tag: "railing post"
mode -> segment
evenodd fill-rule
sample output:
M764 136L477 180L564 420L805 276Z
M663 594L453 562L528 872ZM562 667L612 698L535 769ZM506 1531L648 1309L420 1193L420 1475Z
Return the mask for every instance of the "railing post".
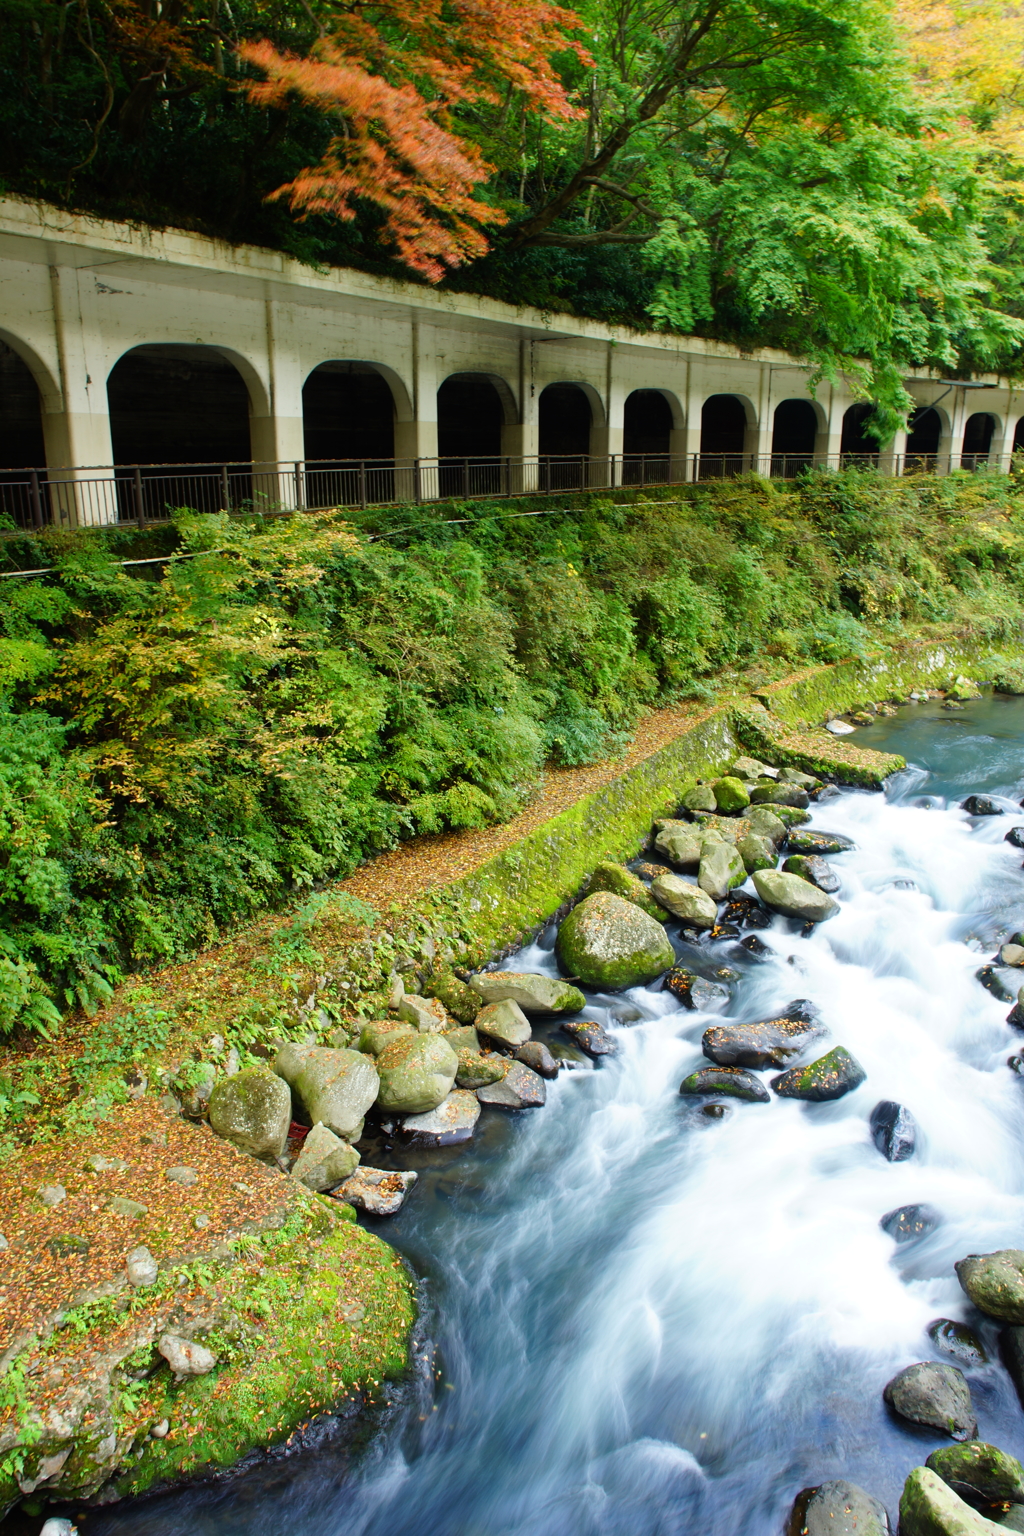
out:
M470 494L469 487L469 472L468 457L463 460L463 495L464 499L468 499Z
M230 511L230 488L228 470L227 465L221 465L221 492L223 500L223 510Z
M31 469L31 496L32 514L34 526L38 528L43 528L43 515L38 474L36 470Z
M367 505L366 484L366 465L365 460L361 460L359 464L359 474L358 478L360 507L364 509Z
M422 502L421 465L421 459L415 458L413 466L413 482L414 500L417 504Z
M303 493L303 466L302 461L294 461L295 510L299 510L303 508L305 501Z
M145 515L141 471L137 465L134 471L134 497L136 517L140 528L145 528Z

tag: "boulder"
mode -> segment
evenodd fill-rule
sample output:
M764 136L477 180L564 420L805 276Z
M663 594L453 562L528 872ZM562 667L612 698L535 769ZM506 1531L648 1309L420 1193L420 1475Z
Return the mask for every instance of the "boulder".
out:
M707 811L714 811L717 806L717 799L713 788L709 785L697 785L684 795L682 801L683 807L690 812Z
M751 807L745 818L752 834L768 838L775 846L779 846L786 840L788 828L786 822L768 805Z
M699 864L703 839L700 829L689 823L673 822L663 826L657 833L654 844L655 850L666 858L677 868L696 869Z
M885 1214L879 1221L880 1227L900 1245L920 1239L934 1231L941 1221L940 1215L934 1208L924 1204L914 1204L900 1207Z
M188 1166L178 1165L165 1170L165 1178L183 1187L190 1187L196 1184L199 1176L196 1170Z
M410 1189L419 1177L415 1171L395 1171L361 1167L334 1192L335 1198L375 1216L387 1216L395 1214L400 1210Z
M703 850L699 868L698 884L715 902L724 900L732 888L743 883L748 875L742 858L735 848L726 843L717 843Z
M1014 942L1010 942L1001 946L999 956L1000 962L1004 965L1016 968L1024 967L1024 946Z
M811 791L820 787L821 781L813 776L794 768L786 767L779 771L777 777L779 783L793 785Z
M992 1522L974 1510L964 1501L930 1468L924 1466L914 1469L906 1480L899 1508L899 1536L996 1536L998 1532L1005 1536L1007 1526Z
M806 823L810 818L810 811L789 805L779 804L772 804L769 809L778 819L782 820L787 829Z
M727 987L718 982L710 981L683 966L673 966L665 977L664 986L688 1008L697 1011L710 1011L729 999L730 994Z
M217 1081L210 1096L209 1115L211 1129L252 1156L275 1158L283 1153L292 1116L291 1094L288 1085L281 1077L264 1070L247 1070Z
M455 1081L458 1088L462 1089L475 1090L501 1080L505 1076L508 1066L507 1058L495 1053L483 1053L464 1047L457 1049L458 1067Z
M444 1033L451 1026L443 1003L436 999L405 993L399 1003L397 1011L399 1020L409 1022L418 1032L435 1033Z
M534 973L518 973L507 971L480 972L470 978L470 986L485 1002L514 1001L527 1013L552 1014L575 1012L584 1007L587 1000L579 989L560 978Z
M521 1062L542 1077L551 1079L557 1076L560 1064L543 1041L531 1040L518 1048L515 1052L515 1059Z
M458 1029L445 1032L444 1038L455 1052L465 1049L475 1052L481 1050L480 1041L474 1026L464 1026Z
M1009 1324L1024 1325L1024 1250L1007 1249L981 1255L970 1255L955 1263L956 1274L962 1289L977 1308L988 1316Z
M623 988L651 981L674 963L674 950L661 925L631 903L608 892L598 892L585 898L572 910L559 927L557 941L558 957L565 970L590 985L603 988Z
M147 1287L156 1283L159 1272L158 1264L148 1247L140 1246L130 1251L126 1258L125 1264L128 1281L133 1288Z
M752 877L757 894L767 906L786 915L817 923L826 920L839 911L839 904L829 895L795 874L780 871L765 870L755 872Z
M308 1054L293 1086L307 1113L311 1124L322 1123L343 1139L356 1140L361 1133L363 1118L378 1096L379 1082L377 1069L365 1054L349 1049L316 1048ZM389 1044L378 1058L378 1063L387 1052L401 1046L404 1039L416 1040L414 1035Z
M529 1020L518 1004L507 999L500 1002L485 1004L476 1017L475 1028L478 1033L507 1046L516 1047L531 1039L532 1029Z
M730 774L742 780L757 779L762 777L774 779L779 778L779 770L758 760L748 756L741 756L731 765Z
M750 798L752 804L766 804L804 809L809 806L809 797L806 790L794 785L769 783L757 786Z
M378 1055L379 1091L375 1099L380 1109L400 1113L418 1114L436 1108L452 1090L459 1067L459 1059L442 1035L416 1034L393 1041Z
M319 1048L313 1040L301 1044L289 1041L278 1049L273 1066L273 1071L294 1089L299 1074L312 1053Z
M157 1344L158 1351L166 1360L178 1381L205 1375L214 1369L217 1362L212 1352L196 1342L168 1332L160 1337Z
M976 794L967 797L961 804L961 808L971 815L976 816L993 816L1005 814L1004 809L1000 806L988 795Z
M839 890L841 882L839 876L825 858L815 854L806 855L798 854L786 859L782 867L784 872L794 874L816 886L821 890L831 894Z
M890 1163L908 1159L915 1151L917 1136L917 1124L908 1109L893 1101L880 1101L872 1110L869 1123L871 1136L876 1147Z
M1024 1405L1024 1326L1010 1326L1002 1329L999 1336L999 1349L1002 1360L1016 1387L1019 1399Z
M938 1448L927 1459L925 1465L934 1472L967 1503L974 1505L1005 1502L1024 1503L1024 1467L1013 1457L993 1446L979 1441L971 1441L966 1443Z
M789 1530L801 1532L801 1536L891 1536L891 1529L886 1510L880 1502L857 1486L844 1480L831 1480L815 1488L804 1490L795 1503Z
M977 1335L965 1324L951 1320L939 1318L929 1324L927 1332L936 1348L971 1368L976 1368L988 1363L989 1357Z
M730 814L744 809L750 804L750 797L743 782L735 776L727 775L715 781L711 786L714 792L716 809L721 813Z
M713 899L697 885L671 873L665 873L653 881L651 893L664 908L689 926L711 929L717 921L717 907Z
M771 1085L776 1094L813 1102L831 1101L842 1097L859 1086L866 1078L865 1071L846 1049L839 1046L807 1066L793 1068L772 1080Z
M981 967L976 973L976 978L998 1001L1013 1001L1013 992L1007 989L998 973L992 965Z
M712 1066L699 1069L684 1079L678 1091L683 1095L720 1095L737 1098L749 1102L770 1102L770 1095L759 1080L750 1072L741 1069L721 1066Z
M964 1441L973 1439L978 1431L969 1386L958 1367L930 1362L918 1362L899 1372L884 1388L884 1399L895 1412L905 1419L941 1430L955 1440Z
M521 1062L512 1060L502 1081L480 1088L477 1093L479 1102L490 1106L511 1109L542 1107L546 1101L546 1089L543 1079Z
M1012 828L1005 834L1004 840L1019 849L1024 849L1024 826L1019 825Z
M440 1001L450 1015L464 1025L472 1024L481 1005L481 1000L477 993L456 975L450 966L434 960L424 970L423 991L426 996Z
M787 843L788 849L791 853L823 856L829 854L835 854L855 849L856 845L853 840L839 834L808 829L791 830L788 834Z
M360 1161L360 1153L319 1121L309 1132L291 1170L293 1177L315 1192L323 1192L340 1183L354 1172Z
M842 736L854 733L856 727L841 719L837 718L833 718L825 723L825 729L833 735Z
M785 1016L748 1024L725 1024L711 1027L703 1034L702 1047L704 1055L717 1064L762 1070L771 1067L782 1067L827 1033L818 1023Z
M590 892L607 891L633 903L659 921L666 921L664 909L655 901L642 881L632 872L624 866L610 861L606 861L597 865L590 878L588 888Z
M751 831L737 841L736 850L743 863L748 874L758 870L773 869L776 864L776 845L770 837Z
M406 1116L402 1128L405 1133L413 1135L437 1145L449 1145L470 1139L480 1114L480 1105L475 1092L455 1089L436 1108L423 1114Z
M368 1053L376 1056L391 1041L402 1036L416 1033L414 1025L406 1021L382 1020L375 1020L367 1023L361 1030L355 1048L361 1053Z
M600 1024L590 1021L564 1023L561 1028L586 1054L594 1058L617 1054L619 1047L615 1039L604 1030Z

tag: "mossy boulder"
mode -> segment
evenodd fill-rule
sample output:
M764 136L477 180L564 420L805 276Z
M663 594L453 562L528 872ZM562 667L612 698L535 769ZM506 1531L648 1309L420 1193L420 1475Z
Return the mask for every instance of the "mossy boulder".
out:
M786 840L788 829L787 822L777 814L777 808L766 806L755 806L750 808L745 819L749 825L749 833L767 838L776 846L780 846Z
M806 823L810 818L810 812L802 808L779 802L773 802L763 808L783 822L787 829Z
M394 1041L387 1045L377 1058L379 1089L376 1101L379 1109L392 1112L418 1114L436 1108L452 1090L459 1067L458 1057L442 1034L417 1033Z
M799 1531L804 1536L891 1536L891 1529L886 1510L880 1502L858 1486L843 1480L833 1480L813 1488L804 1490L795 1503L792 1517L787 1532Z
M770 1095L758 1078L749 1071L740 1068L716 1065L697 1069L680 1083L679 1094L686 1096L721 1095L736 1098L748 1102L770 1103Z
M358 1037L356 1048L359 1052L378 1055L383 1048L394 1039L417 1033L414 1025L406 1021L396 1020L373 1020L364 1025Z
M783 865L783 872L795 874L829 894L836 892L840 888L841 882L839 877L826 859L816 854L796 854L786 859Z
M351 1175L360 1162L360 1154L347 1142L338 1137L324 1125L318 1123L311 1129L291 1170L293 1176L314 1192L322 1192L333 1188Z
M698 881L700 888L715 901L723 901L732 888L744 882L747 877L747 872L742 858L736 848L723 842L706 846L700 862Z
M709 783L695 786L683 796L682 803L683 807L690 812L709 811L715 811L717 807L717 799L713 788Z
M516 1002L526 1013L553 1014L575 1012L584 1007L586 1000L581 991L566 980L537 973L522 973L506 971L479 972L471 978L470 985L485 1003L507 1000Z
M700 862L702 843L701 829L692 824L673 821L661 825L656 832L654 848L677 868L696 869Z
M457 1050L458 1066L456 1082L460 1089L476 1090L502 1080L507 1072L509 1063L508 1058L494 1053L488 1054L466 1047L461 1047Z
M899 1536L994 1536L1005 1535L1006 1527L989 1520L969 1506L930 1468L924 1466L914 1469L906 1480L899 1508Z
M715 807L720 813L731 814L744 809L750 804L750 796L743 782L737 777L727 775L715 781L712 786L715 797Z
M659 921L666 921L666 914L650 894L647 888L637 876L624 866L610 861L605 861L597 865L589 881L590 892L605 891L610 892L631 902Z
M665 872L652 883L652 893L664 908L689 926L704 929L713 928L717 920L717 907L715 901L697 885L690 882L677 875Z
M509 999L487 1004L478 1013L475 1027L477 1031L502 1045L516 1047L530 1040L532 1032L530 1022L518 1004Z
M461 1023L468 1025L472 1024L481 1005L481 999L469 985L456 976L452 968L435 961L424 971L423 992L425 996L439 1000L450 1014Z
M772 1088L778 1095L813 1102L831 1101L843 1097L866 1080L865 1070L844 1047L838 1046L824 1056L806 1066L792 1068L772 1081Z
M777 870L763 870L754 872L752 879L759 898L766 906L785 915L816 923L826 920L839 911L839 903L831 896L797 875Z
M357 1140L362 1132L363 1118L376 1099L379 1085L377 1070L367 1055L350 1049L315 1048L309 1053L296 1078L294 1088L312 1124L321 1122L342 1139Z
M747 874L758 870L775 869L777 860L776 846L771 838L752 831L736 843L736 851L742 861Z
M275 1158L283 1153L292 1116L292 1101L288 1085L281 1077L264 1070L248 1070L216 1081L209 1100L210 1125L216 1133L256 1158Z
M616 989L652 981L674 962L674 951L661 925L636 906L609 892L597 892L580 902L560 925L557 941L558 956L565 969L588 985Z
M993 1446L980 1441L970 1441L962 1444L943 1447L935 1451L927 1458L926 1465L962 1498L973 1504L1003 1502L1024 1503L1024 1467L1013 1457Z
M969 1255L955 1264L957 1276L963 1290L978 1309L987 1315L1006 1323L1017 1325L1024 1324L1024 1251L1009 1249L982 1255Z
M926 1361L916 1363L899 1372L886 1386L883 1393L886 1403L899 1415L909 1421L941 1430L957 1441L969 1441L977 1435L977 1424L969 1387L958 1367Z
M769 782L756 787L750 797L752 804L768 804L791 808L806 809L809 804L809 797L807 791L795 785Z

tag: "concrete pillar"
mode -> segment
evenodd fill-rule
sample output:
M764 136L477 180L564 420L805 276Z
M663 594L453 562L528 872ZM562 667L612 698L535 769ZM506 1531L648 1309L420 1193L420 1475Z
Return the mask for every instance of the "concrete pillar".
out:
M614 374L615 348L610 343L606 350L606 364L604 402L604 424L598 424L594 418L594 409L592 405L592 421L589 445L590 463L588 469L588 482L591 487L602 488L622 484L622 456L624 444L624 415L625 393Z
M435 328L414 319L411 323L411 350L414 416L411 421L396 421L394 430L395 448L395 498L398 502L436 499L439 493L438 470L437 392L438 388L437 349Z
M821 462L833 467L838 467L840 463L844 416L846 411L853 402L850 396L838 389L835 385L830 385L827 409L827 425L824 432L819 432L816 444L816 455L821 454Z
M686 460L684 479L689 480L699 479L699 462L702 422L702 408L705 392L701 379L701 365L688 360L686 390L686 418L684 428L678 433L673 433L672 451L682 450Z
M78 269L51 265L49 270L52 309L63 396L63 412L44 412L43 425L48 465L55 485L50 494L52 515L58 522L71 526L94 526L116 522L118 514L117 491L113 473L113 456L106 386L106 356L99 343L99 329L84 297Z
M745 436L745 453L750 456L746 467L765 476L770 475L771 452L773 429L773 411L771 367L763 363L759 370L759 386L756 404L757 421L748 424Z
M265 307L267 386L266 401L250 399L250 450L253 463L253 495L270 508L276 505L291 509L305 505L303 462L305 455L302 397L303 374L299 356L288 340L287 316L276 301L266 300Z
M533 350L531 342L520 337L518 351L518 397L520 418L517 423L503 425L501 437L501 453L510 460L508 480L509 489L514 494L528 493L537 489L539 484L539 398L533 375Z
M1008 471L1012 457L1014 437L1017 417L1013 407L1013 398L1011 393L992 438L989 455L989 467L1004 473Z

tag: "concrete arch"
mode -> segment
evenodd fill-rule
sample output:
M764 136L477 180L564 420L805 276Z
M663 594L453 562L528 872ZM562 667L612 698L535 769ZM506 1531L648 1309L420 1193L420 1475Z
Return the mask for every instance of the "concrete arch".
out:
M253 459L252 425L270 414L267 392L251 364L232 349L205 345L145 342L124 350L109 370L106 380L114 463L201 465L211 463L245 463Z
M306 373L302 380L303 388L317 369L336 363L344 363L372 369L382 377L388 385L392 396L396 424L412 422L415 418L411 394L403 378L394 368L373 359L361 358L323 358Z
M520 422L520 415L515 393L507 381L501 375L484 370L467 369L455 371L446 375L438 381L438 392L448 383L471 383L477 381L486 381L495 391L501 404L504 426L517 426Z
M385 461L393 459L396 417L394 393L389 381L374 364L339 359L321 362L306 375L301 391L304 459L314 464Z
M701 410L702 416L706 406L713 401L729 399L736 400L742 406L746 419L746 423L749 428L757 429L758 423L758 414L756 406L750 397L737 391L718 391L704 397L701 403Z
M607 411L604 399L599 390L589 382L576 378L556 377L545 381L538 389L538 397L551 387L573 387L580 390L586 397L590 406L592 427L596 429L604 429L608 426Z
M634 387L626 397L625 403L636 394L658 394L664 399L668 406L671 414L671 431L682 431L685 426L685 409L678 395L672 390L655 386L645 386Z
M979 411L971 413L965 422L961 452L965 461L964 467L974 467L972 461L987 460L993 444L1000 436L1002 423L1001 418L991 411Z
M37 351L13 332L4 327L0 327L0 339L14 352L19 356L31 373L39 390L41 407L45 412L57 412L62 410L64 405L59 378L54 375Z

